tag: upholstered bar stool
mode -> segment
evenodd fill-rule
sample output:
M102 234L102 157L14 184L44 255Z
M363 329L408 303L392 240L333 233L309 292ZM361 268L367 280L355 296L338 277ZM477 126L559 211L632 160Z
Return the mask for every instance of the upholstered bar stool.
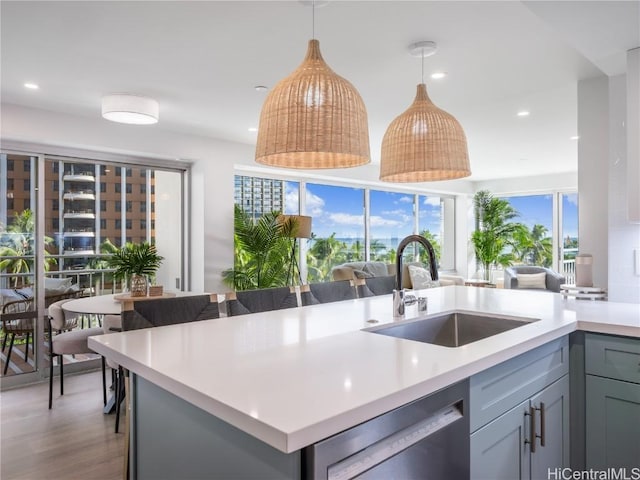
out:
M74 329L77 325L77 315L72 314L67 318L61 305L71 299L64 299L50 305L48 310L49 314L47 323L50 342L49 396L49 409L52 408L54 366L54 360L57 356L60 373L60 395L64 395L63 378L63 355L90 354L95 352L88 347L88 337L103 334L103 329L100 327L84 329ZM101 357L102 365L103 401L106 405L106 392L105 361L104 357ZM57 332L56 336L53 332Z

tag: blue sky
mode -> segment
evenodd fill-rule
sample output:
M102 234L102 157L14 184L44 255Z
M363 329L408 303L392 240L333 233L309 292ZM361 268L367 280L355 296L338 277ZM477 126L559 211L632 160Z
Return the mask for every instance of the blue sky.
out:
M532 195L530 196L519 196L505 197L510 203L521 215L514 220L526 225L530 228L536 224L540 224L544 226L548 229L548 235L551 235L553 218L553 199L552 195ZM563 238L567 236L578 237L578 217L577 194L563 194Z

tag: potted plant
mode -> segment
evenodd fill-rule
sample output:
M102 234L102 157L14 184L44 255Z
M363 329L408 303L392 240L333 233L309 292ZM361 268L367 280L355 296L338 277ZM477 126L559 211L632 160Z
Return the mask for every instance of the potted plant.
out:
M130 288L131 297L142 296L146 296L147 292L147 277L154 277L163 260L162 256L158 255L155 245L145 242L141 243L126 243L122 248L112 255L108 261L109 267L115 269L113 278L129 280Z

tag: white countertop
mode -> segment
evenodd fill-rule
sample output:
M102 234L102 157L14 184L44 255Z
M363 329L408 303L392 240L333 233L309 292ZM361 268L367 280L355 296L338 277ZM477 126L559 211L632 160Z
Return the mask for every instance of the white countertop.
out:
M540 292L450 286L420 291L428 297L428 315L455 310L472 311L541 319L524 326L457 348L451 348L400 339L360 330L373 326L366 321L375 318L380 324L393 323L391 295L354 300L92 337L88 346L146 379L284 452L292 452L414 400L577 329L595 332L640 337L640 305L565 299L559 294ZM414 307L407 307L407 318L412 317Z

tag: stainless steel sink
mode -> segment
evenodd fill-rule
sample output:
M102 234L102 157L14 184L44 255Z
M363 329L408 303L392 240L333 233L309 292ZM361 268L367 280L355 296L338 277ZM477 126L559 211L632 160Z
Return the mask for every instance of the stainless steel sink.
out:
M534 318L498 316L464 312L450 312L394 325L370 328L365 330L373 333L449 347L459 347L516 328L526 325L539 320Z

